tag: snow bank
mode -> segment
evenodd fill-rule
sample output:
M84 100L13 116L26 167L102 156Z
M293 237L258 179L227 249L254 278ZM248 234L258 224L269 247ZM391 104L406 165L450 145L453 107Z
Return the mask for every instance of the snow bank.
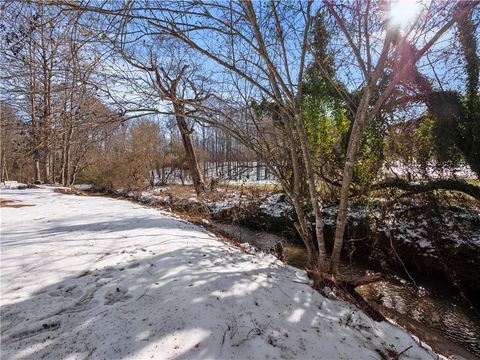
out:
M92 184L76 184L72 187L78 190L85 191L94 190L95 188L96 187Z
M480 247L480 234L479 230L480 220L480 213L478 209L466 207L462 208L453 206L441 208L442 216L441 220L437 219L430 213L426 211L415 213L415 207L397 206L385 217L382 224L378 226L375 230L384 232L389 236L392 231L396 240L402 243L409 243L413 244L426 255L435 256L435 250L438 246L432 242L432 238L429 233L434 226L438 231L437 242L451 244L455 247L463 246ZM412 214L406 216L409 210ZM374 214L380 218L381 214Z
M436 358L434 354L420 347L410 335L391 324L373 322L355 308L338 300L327 298L309 288L304 272L284 265L271 257L246 254L197 227L155 210L128 202L99 197L75 196L56 193L49 189L9 191L9 198L36 206L25 208L1 208L1 274L2 358L9 359L252 359L376 359L392 350L399 352L411 347L402 355L402 359L423 359Z
M282 193L278 193L267 197L260 207L260 209L263 213L267 215L275 218L284 217L288 217L293 210L293 206L287 201L286 194Z
M27 184L22 183L15 181L7 181L0 183L0 189L3 190L10 189L8 190L15 189L25 189L28 187Z
M224 211L228 211L234 209L234 208L239 206L241 200L238 199L228 200L207 204L213 217L219 214Z

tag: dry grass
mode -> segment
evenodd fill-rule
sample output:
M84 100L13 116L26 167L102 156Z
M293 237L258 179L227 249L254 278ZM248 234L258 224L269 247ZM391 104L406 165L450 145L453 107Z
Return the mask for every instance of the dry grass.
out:
M31 207L36 205L26 204L20 203L17 201L6 199L0 199L0 208L12 208Z
M227 184L220 184L212 190L208 190L200 196L202 200L212 202L225 200L229 193L239 193L249 198L260 198L274 191L281 191L280 185L272 184L264 184L260 185L254 184L235 185ZM185 199L196 197L196 194L192 185L168 185L164 187L165 189L165 193L174 198Z

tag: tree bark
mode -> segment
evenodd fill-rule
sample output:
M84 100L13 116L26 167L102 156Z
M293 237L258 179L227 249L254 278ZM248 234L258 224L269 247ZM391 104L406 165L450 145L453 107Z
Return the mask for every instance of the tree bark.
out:
M347 212L350 186L352 181L354 162L359 149L362 131L366 120L368 108L372 92L371 88L367 87L357 110L348 144L346 160L343 173L342 185L340 195L340 202L337 216L334 246L332 251L330 267L330 273L335 276L337 274L343 242L344 235L346 224Z
M309 144L308 141L305 127L303 123L303 118L301 114L301 110L298 110L294 117L299 136L303 158L305 168L306 172L311 204L315 219L315 231L318 248L318 263L317 265L320 271L324 271L326 263L326 251L324 237L324 223L319 204L318 203L318 199L315 181L315 176L311 160Z
M72 120L71 118L68 126L68 130L65 136L63 147L62 176L62 182L63 186L71 186L70 169L70 158L71 140L73 131Z
M302 181L302 171L299 162L298 154L294 145L294 131L288 119L286 122L287 129L290 133L292 137L286 137L286 139L291 139L290 148L290 157L292 162L293 178L293 191L287 190L290 188L286 183L283 186L292 202L298 220L298 224L295 224L296 229L300 236L307 250L308 264L310 268L315 268L318 264L318 254L315 249L312 237L309 230L306 215L303 208L303 205L300 200L301 198L300 182Z
M183 145L186 153L186 156L193 185L198 196L205 191L205 187L202 175L199 168L198 163L197 157L193 146L191 133L192 133L191 129L189 128L185 118L183 105L174 103L173 105L175 113L175 117L181 134L182 140Z
M34 150L33 153L33 158L34 178L34 183L42 183L40 159L38 152L38 150Z
M413 184L403 179L397 179L386 179L385 181L372 185L369 190L383 189L388 188L396 188L407 191L412 194L417 194L437 190L457 191L468 195L480 201L480 187L460 180L446 179L439 179Z

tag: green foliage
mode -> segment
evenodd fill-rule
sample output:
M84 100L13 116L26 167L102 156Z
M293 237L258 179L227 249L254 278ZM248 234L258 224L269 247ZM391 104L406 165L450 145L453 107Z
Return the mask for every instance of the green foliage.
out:
M430 85L419 87L427 92L426 103L428 109L427 113L415 127L414 131L391 135L390 139L398 140L399 136L405 137L395 144L397 155L402 161L415 159L425 168L430 160L434 160L439 166L454 167L466 162L476 174L480 177L480 95L478 91L480 62L477 52L477 31L470 12L469 16L463 16L457 19L457 35L464 57L465 71L467 78L465 90L463 94L460 90L432 91ZM424 77L423 82L427 81Z
M280 114L280 110L279 105L275 103L267 100L263 98L260 102L253 100L250 105L257 120L261 119L263 116L267 116L271 118L274 125L282 127L282 119Z
M475 101L467 98L465 101L466 115L457 125L457 146L461 151L465 159L480 179L480 95L477 93Z
M379 120L371 124L365 131L362 139L362 143L358 155L357 160L354 166L354 171L353 175L354 181L363 186L365 186L373 183L384 161L385 133L385 127Z
M478 30L472 18L472 11L470 11L468 16L460 17L457 20L459 38L462 48L465 61L465 68L467 75L467 80L465 96L460 103L463 110L462 115L456 126L456 144L473 171L474 171L480 179L480 96L479 92L480 60L478 55L477 42Z
M314 154L324 157L326 160L337 161L343 156L341 149L342 142L349 129L349 119L346 117L344 109L327 100L323 100L317 97L312 97L308 96L304 98L303 106L304 112L304 120L309 136L310 145Z
M458 92L450 91L440 91L431 93L428 101L429 115L435 119L435 124L433 131L437 161L441 164L449 166L453 166L457 165L464 159L470 166L473 171L480 176L480 116L479 95L470 95L462 98Z
M334 55L329 46L331 41L331 30L328 29L327 19L329 14L325 11L320 10L316 15L313 24L310 36L311 36L312 52L314 59L309 69L314 71L311 73L319 73L324 76L328 75L331 79L335 76Z
M431 114L427 114L422 120L413 135L414 136L413 143L416 147L416 157L417 161L421 164L424 169L426 169L430 159L435 158L435 149L436 143L434 134L435 124L436 126L435 118Z
M316 156L329 163L332 168L341 169L345 154L352 121L350 114L345 105L336 92L331 83L317 73L309 72L304 83L303 114L305 124L309 136L309 140L312 151ZM354 170L354 179L358 184L366 185L373 182L384 160L385 127L380 120L372 124L365 132Z

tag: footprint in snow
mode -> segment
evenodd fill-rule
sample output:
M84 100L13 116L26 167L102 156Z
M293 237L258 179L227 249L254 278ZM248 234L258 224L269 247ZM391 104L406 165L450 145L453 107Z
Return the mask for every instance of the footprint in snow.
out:
M61 286L57 287L57 289L48 293L48 295L53 296L51 297L56 297L73 298L80 297L83 293L76 285L72 285L70 286Z
M127 294L127 290L121 289L117 287L117 288L114 289L106 293L105 298L105 305L111 305L117 302L122 302L126 301L132 297L131 295Z

